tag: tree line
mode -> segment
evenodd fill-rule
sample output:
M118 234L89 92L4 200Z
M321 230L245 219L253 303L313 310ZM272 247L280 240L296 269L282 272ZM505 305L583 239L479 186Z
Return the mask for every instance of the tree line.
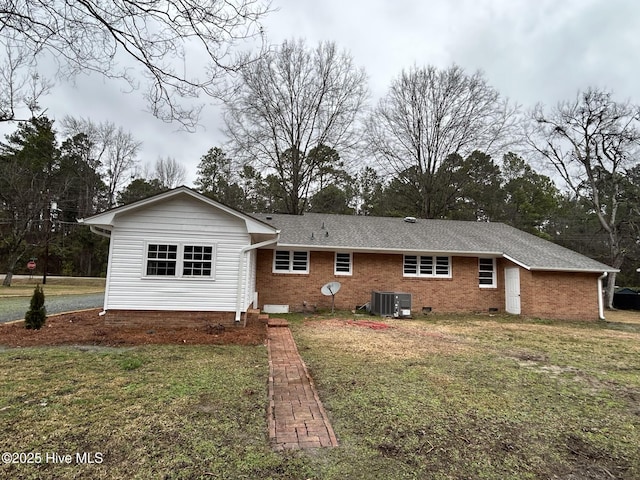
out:
M142 181L137 178L143 174L154 189L148 194L174 187L182 183L186 174L185 168L172 158L158 158L154 168L143 168L137 155L141 144L129 133L109 122L97 124L89 120L66 117L62 122L64 140L60 143L53 122L45 116L39 116L18 124L16 131L8 135L0 145L0 259L6 274L3 284L10 285L13 272L26 273L26 261L37 259L46 284L46 273L86 276L100 276L105 274L108 243L103 237L98 237L79 225L77 221L104 210L127 203L131 200L127 195L132 186Z
M2 186L2 254L9 272L33 245L52 247L66 201L78 201L84 214L133 200L170 186L161 175L130 174L139 146L127 133L85 120L67 120L62 129L68 137L50 153L35 160L35 153L55 147L50 121L41 114L39 103L52 86L33 72L37 59L49 50L61 52L67 75L89 70L136 84L128 69L117 71L113 54L120 46L151 79L145 96L155 116L193 128L202 106L188 102L203 93L223 101L227 145L210 149L201 160L195 185L202 192L245 211L281 211L297 215L310 210L351 214L396 215L506 222L564 244L623 270L624 281L631 282L637 250L639 107L604 90L587 88L568 101L524 111L492 87L481 72L466 72L460 67L413 66L400 72L382 97L372 103L365 71L331 41L309 47L304 40L290 40L266 49L260 21L270 10L257 1L222 2L118 2L92 9L92 1L62 9L26 0L28 15L7 9L1 41L7 52L1 78L10 87L0 99L0 121L16 121L16 106L22 103L32 114L1 147L2 179L33 170L32 181L6 181ZM198 45L209 61L205 75L191 75L185 46L188 39ZM240 40L252 39L256 48L241 54L231 48ZM177 69L168 59L175 54L182 59ZM75 168L82 181L66 175ZM610 275L609 298L617 277ZM95 42L81 42L78 38L92 38ZM132 28L145 23L149 28Z
M424 218L458 218L478 221L501 220L564 244L622 270L630 282L638 247L638 174L640 138L640 107L628 101L617 101L611 92L591 87L577 93L576 97L551 107L540 104L526 112L493 89L481 72L468 73L456 65L446 68L415 66L401 71L375 105L367 106L368 91L366 73L355 65L351 57L328 41L309 48L303 40L283 42L279 47L257 57L247 56L239 74L230 81L224 115L231 156L243 169L237 180L223 179L229 186L199 186L220 197L233 186L266 184L268 194L261 197L273 209L295 214L323 210L383 214L411 214ZM617 274L609 274L606 291L611 305ZM574 231L576 217L586 232ZM503 157L502 168L492 159ZM553 174L553 181L542 172Z

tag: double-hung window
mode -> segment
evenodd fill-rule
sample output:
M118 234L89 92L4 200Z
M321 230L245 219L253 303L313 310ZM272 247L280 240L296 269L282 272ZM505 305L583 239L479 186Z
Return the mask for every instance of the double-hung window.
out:
M177 245L157 244L148 244L147 255L146 276L175 276L177 269Z
M352 275L352 254L343 252L335 252L334 271L334 275Z
M213 246L205 246L185 245L183 255L183 276L199 276L210 277L212 273L213 251Z
M436 256L414 255L404 255L403 264L403 275L406 277L420 277L447 278L451 278L451 257L447 256Z
M147 252L145 272L145 277L165 277L212 278L214 271L214 263L215 249L213 245L195 245L171 244L149 243L147 246Z
M478 268L479 272L479 288L496 288L496 263L495 258L479 258Z
M274 252L273 273L281 273L304 274L309 273L309 251L304 251L275 250Z

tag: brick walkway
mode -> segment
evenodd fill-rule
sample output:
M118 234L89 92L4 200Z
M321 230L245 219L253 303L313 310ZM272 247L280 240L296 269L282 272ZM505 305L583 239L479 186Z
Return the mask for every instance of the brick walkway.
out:
M270 319L268 324L269 378L269 406L268 419L270 439L276 450L328 447L338 445L336 437L304 363L301 359L287 322L280 319Z

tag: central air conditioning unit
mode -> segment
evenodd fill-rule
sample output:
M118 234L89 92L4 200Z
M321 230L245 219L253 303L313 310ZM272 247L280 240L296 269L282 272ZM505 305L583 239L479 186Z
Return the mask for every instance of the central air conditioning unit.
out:
M373 314L383 316L398 318L406 318L411 316L411 294L407 293L393 292L388 292L372 291L370 307Z

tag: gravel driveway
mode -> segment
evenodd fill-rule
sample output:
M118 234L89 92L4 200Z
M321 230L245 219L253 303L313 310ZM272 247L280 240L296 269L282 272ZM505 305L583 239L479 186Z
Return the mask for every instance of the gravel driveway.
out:
M60 313L70 311L102 307L104 300L104 293L96 293L92 294L67 295L53 296L48 296L45 301L45 306L48 314ZM19 320L24 319L25 312L29 309L30 297L19 297L17 298L0 298L0 323L15 320Z

